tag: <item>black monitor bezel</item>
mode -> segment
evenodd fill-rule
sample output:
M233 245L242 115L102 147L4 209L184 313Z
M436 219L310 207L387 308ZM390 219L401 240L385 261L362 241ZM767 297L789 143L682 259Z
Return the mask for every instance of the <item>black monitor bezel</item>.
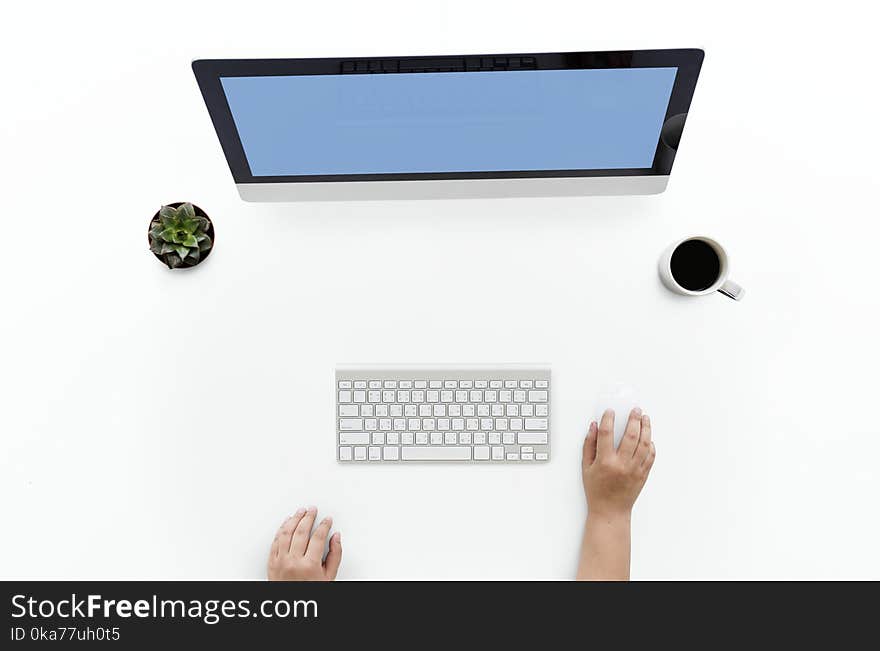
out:
M220 81L221 77L342 74L342 65L360 61L383 62L462 58L489 57L506 59L533 57L536 69L593 69L675 67L677 71L664 122L674 116L688 113L704 56L702 49L667 49L594 52L443 55L409 57L368 57L277 59L209 59L193 61L192 67L234 179L236 183L272 183L470 179L633 176L670 175L676 151L665 145L661 136L658 140L653 166L649 168L613 169L540 170L416 173L340 174L322 175L254 176L251 171ZM409 74L404 72L387 72L382 74ZM372 74L356 72L346 74Z

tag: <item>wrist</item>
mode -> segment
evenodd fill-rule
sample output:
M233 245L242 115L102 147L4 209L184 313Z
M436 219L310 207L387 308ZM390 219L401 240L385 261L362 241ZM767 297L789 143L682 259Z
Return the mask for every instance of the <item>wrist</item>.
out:
M612 508L608 509L598 508L592 508L588 506L587 521L601 522L606 524L617 525L622 525L629 526L631 521L631 509L618 509Z

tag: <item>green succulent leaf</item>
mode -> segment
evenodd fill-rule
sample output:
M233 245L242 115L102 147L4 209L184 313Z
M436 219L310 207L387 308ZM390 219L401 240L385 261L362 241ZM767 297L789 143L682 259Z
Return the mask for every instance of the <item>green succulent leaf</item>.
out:
M189 248L196 248L198 245L198 241L194 235L188 234L182 243L185 246Z
M161 206L159 213L160 219L164 221L167 220L176 220L178 217L178 209L171 206Z
M172 269L181 266L182 260L175 254L172 253L164 257L167 266Z
M174 245L171 243L163 242L161 247L160 254L162 255L169 254L174 252Z
M203 252L209 250L212 246L212 241L210 237L206 235L204 235L203 239L199 240L198 249Z
M200 252L198 248L189 249L188 255L188 259L191 264L194 264L200 261Z
M186 202L179 206L177 210L180 217L185 220L189 220L194 219L196 215L193 204Z
M209 220L205 217L201 216L197 216L196 219L199 225L199 231L205 232L209 229L210 225Z
M163 253L162 249L165 245L161 240L153 239L150 244L150 250L155 254L160 255Z

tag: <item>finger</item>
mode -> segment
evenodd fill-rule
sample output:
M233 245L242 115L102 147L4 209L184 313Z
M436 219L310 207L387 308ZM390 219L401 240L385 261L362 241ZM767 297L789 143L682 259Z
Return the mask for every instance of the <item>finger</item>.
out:
M623 436L618 448L618 453L625 459L631 459L638 448L641 431L641 418L642 414L640 409L636 406L630 413L625 428Z
M305 555L319 562L322 560L325 546L330 529L332 525L332 517L328 516L321 520L311 537L309 541Z
M291 545L291 540L295 530L301 519L305 513L305 509L300 508L295 513L284 521L276 534L272 547L272 552L273 556L288 552Z
M598 427L596 422L592 421L589 426L588 434L585 438L583 446L583 465L586 466L592 465L596 457L596 447L597 443Z
M598 427L597 444L597 458L614 454L613 440L614 424L615 416L614 411L610 409L606 409L602 416L601 421Z
M656 451L655 446L652 442L650 446L650 451L647 457L640 467L645 477L649 474L652 467L654 463L656 456Z
M317 513L317 508L311 505L305 512L298 524L293 534L290 547L290 552L296 556L304 556L306 551L311 532Z
M324 565L327 575L331 580L335 580L342 558L341 534L337 532L330 538L329 549Z
M641 418L641 437L638 448L634 454L641 464L645 464L644 463L653 450L652 431L651 422L649 416L645 414Z

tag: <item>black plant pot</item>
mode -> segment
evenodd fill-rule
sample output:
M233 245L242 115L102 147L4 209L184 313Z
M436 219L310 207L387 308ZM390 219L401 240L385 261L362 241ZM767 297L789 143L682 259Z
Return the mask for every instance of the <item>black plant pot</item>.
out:
M212 245L207 251L201 252L199 262L191 263L187 260L181 265L174 269L185 269L197 266L203 262L213 251L215 240L215 233L212 220L199 206L192 204L196 215L208 219L208 226L207 233L211 240ZM150 243L149 232L155 225L159 223L159 211L156 211L148 226L148 248ZM176 208L186 202L175 202L166 205ZM156 257L165 265L165 261L160 254L152 253Z

